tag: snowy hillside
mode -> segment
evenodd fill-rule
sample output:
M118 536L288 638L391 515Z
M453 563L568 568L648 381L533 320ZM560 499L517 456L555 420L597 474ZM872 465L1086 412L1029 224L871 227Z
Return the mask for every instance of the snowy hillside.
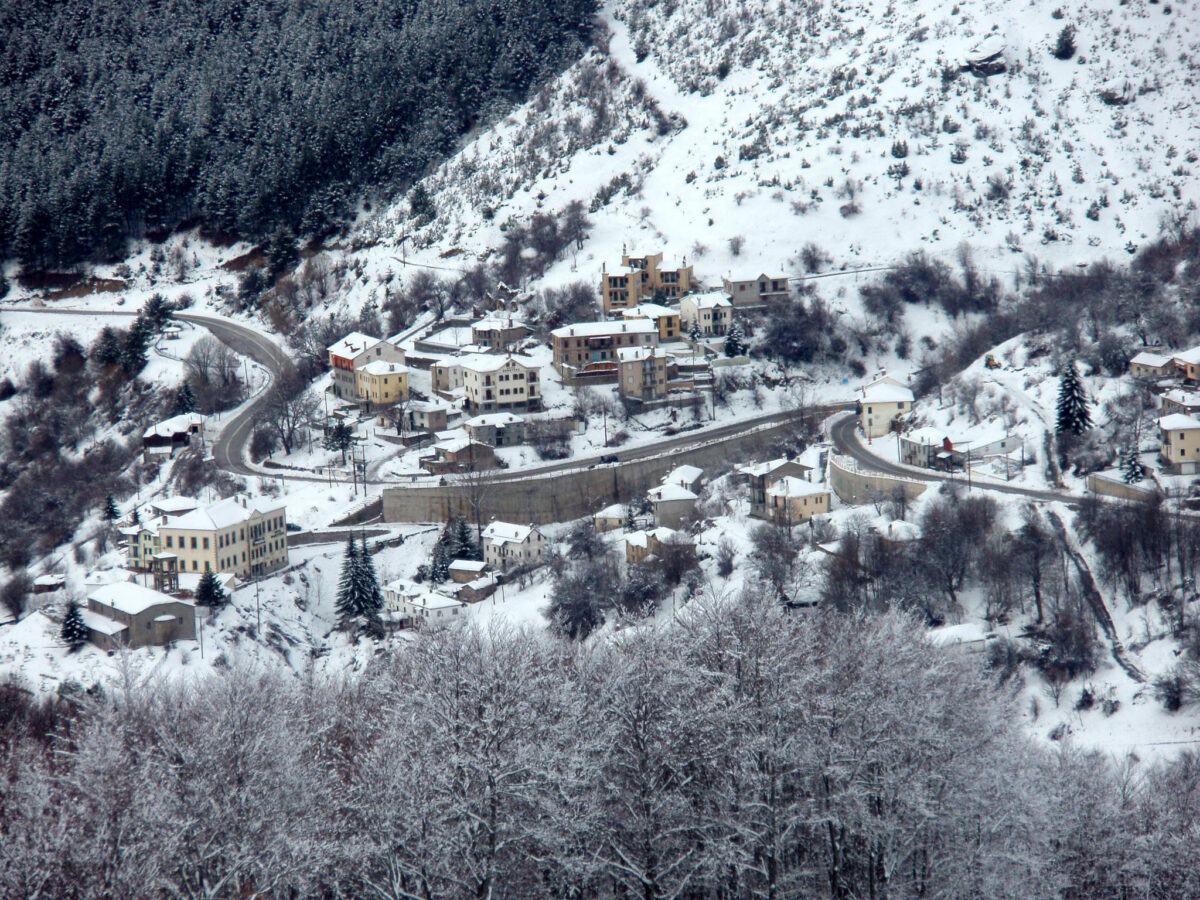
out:
M591 279L627 245L687 258L708 281L738 270L801 269L797 252L810 241L829 254L835 267L889 262L916 248L950 259L966 241L982 265L1010 272L1023 253L1057 265L1123 256L1159 233L1164 219L1196 203L1200 116L1195 104L1200 23L1188 10L1137 0L1061 8L1047 0L1019 4L972 0L957 4L809 3L613 0L604 9L609 53L593 52L503 122L478 136L427 179L438 215L419 228L403 202L366 222L359 244L398 242L465 260L497 242L503 224L579 200L589 207L595 227L589 244L550 275ZM964 62L999 53L1006 71L986 78L959 71ZM1064 26L1076 28L1074 57L1061 61L1051 53Z

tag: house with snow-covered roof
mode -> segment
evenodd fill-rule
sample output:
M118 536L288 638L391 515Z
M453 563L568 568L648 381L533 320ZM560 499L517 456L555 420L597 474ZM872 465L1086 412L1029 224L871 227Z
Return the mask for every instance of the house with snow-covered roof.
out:
M1177 373L1185 382L1194 383L1200 382L1200 346L1173 355L1172 360Z
M614 503L593 514L593 526L597 533L604 533L617 530L624 526L628 517L628 511L626 505L619 503Z
M546 549L546 538L535 525L521 525L494 520L482 532L485 562L496 571L505 572L538 566L544 562Z
M857 402L861 428L869 439L890 433L896 420L912 410L914 398L913 392L909 388L893 378L885 376L861 388Z
M699 490L704 470L696 466L685 464L677 467L663 477L662 484L676 484L693 492L698 492Z
M88 595L87 608L80 613L93 641L103 649L115 649L119 646L134 648L150 645L164 645L175 640L193 640L196 636L195 609L193 604L132 582L118 582L98 588Z
M502 412L479 415L465 421L463 425L472 440L494 447L503 447L519 445L525 443L525 421L523 417L509 412Z
M379 361L401 364L405 362L404 354L398 347L388 341L358 332L352 332L327 348L328 357L332 375L332 388L336 397L348 401L359 400L357 370L368 363Z
M766 518L775 524L789 527L810 520L813 516L829 513L831 497L829 489L803 478L792 476L783 476L767 489Z
M404 401L408 398L408 368L401 363L379 359L367 363L358 367L355 372L357 398L366 401L368 408L391 406Z
M693 329L693 324L701 336L721 336L726 334L732 321L733 303L725 293L720 291L714 291L698 294L693 294L682 297L680 301L680 319L684 337L689 336Z
M650 529L632 532L625 536L626 563L631 565L642 563L652 556L661 558L666 548L675 547L688 547L693 546L687 536L670 528L661 526Z
M735 471L746 478L750 491L751 508L750 513L751 517L768 519L768 505L767 490L779 480L788 476L809 478L813 468L797 459L781 457L773 460L735 466Z
M667 395L668 371L671 356L659 346L640 346L638 347L625 347L617 349L618 381L618 390L622 398L643 401L651 401L663 398Z
M287 565L286 508L281 501L231 497L205 508L198 507L178 515L165 515L121 531L128 537L130 564L141 569L151 568L155 556L165 553L178 557L178 573L228 572L243 577L274 571Z
M678 484L667 483L648 490L647 496L652 507L656 526L672 528L679 528L694 514L698 495L692 491Z
M1158 419L1158 425L1160 432L1160 457L1166 469L1173 474L1196 474L1200 460L1200 422L1197 418L1179 413L1173 413Z
M900 461L908 465L943 469L960 468L971 461L1008 455L1022 448L1021 438L1013 434L1001 423L985 422L965 428L947 428L927 426L910 430L899 435Z
M1164 392L1161 396L1161 407L1163 415L1168 415L1174 413L1181 413L1185 415L1194 416L1200 415L1200 391L1188 390L1181 387Z
M530 357L517 354L498 355L492 354L472 354L456 358L452 363L441 361L438 365L448 369L455 367L459 370L463 392L463 410L469 414L509 411L513 412L536 411L542 408L538 363Z
M624 348L655 346L659 343L657 323L647 318L576 323L555 329L551 333L554 367L565 380L572 381L612 382L618 378L618 351Z
M204 416L194 412L177 415L149 427L144 431L142 441L143 451L147 453L170 453L177 449L189 446L194 437L203 435L204 427Z
M1144 351L1137 353L1129 362L1129 372L1131 376L1139 378L1158 378L1171 376L1175 374L1176 368L1173 358L1150 351Z
M675 299L698 287L691 267L685 263L676 269L663 268L663 254L659 252L642 256L632 256L623 252L620 267L611 273L604 266L600 286L604 314L608 315L616 311L639 305L644 301L653 300L657 297L667 300Z
M655 322L658 329L660 342L666 343L677 340L681 337L680 310L655 303L643 303L621 311L622 318L629 319L649 319Z

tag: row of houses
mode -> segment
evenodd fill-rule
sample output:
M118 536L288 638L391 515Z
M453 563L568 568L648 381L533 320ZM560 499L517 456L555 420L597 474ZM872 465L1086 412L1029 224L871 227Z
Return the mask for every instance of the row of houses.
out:
M684 260L682 265L673 268L664 266L662 253L633 256L623 252L620 266L610 274L606 265L602 272L600 289L605 315L638 306L648 301L677 300L681 303L688 294L698 293L704 289L695 277L693 268ZM769 275L762 273L756 277L737 280L723 278L722 285L726 296L732 306L740 308L762 306L772 299L787 296L789 292L789 278L785 275Z

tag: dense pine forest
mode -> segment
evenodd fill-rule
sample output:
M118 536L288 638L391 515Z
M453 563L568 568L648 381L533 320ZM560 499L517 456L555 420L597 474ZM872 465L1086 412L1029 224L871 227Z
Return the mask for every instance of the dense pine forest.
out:
M314 3L307 0L116 0L95 4L15 0L0 11L0 257L17 256L26 267L38 268L120 257L126 239L197 223L214 230L260 239L284 228L299 235L324 235L344 220L366 188L403 188L475 124L507 106L578 53L589 33L596 0L375 0Z

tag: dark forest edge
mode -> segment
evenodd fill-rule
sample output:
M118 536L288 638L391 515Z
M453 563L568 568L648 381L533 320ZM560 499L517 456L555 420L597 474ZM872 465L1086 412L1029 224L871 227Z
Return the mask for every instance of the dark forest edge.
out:
M455 0L312 4L298 0L214 0L190 5L119 0L102 4L53 4L19 0L0 10L0 256L14 258L34 270L122 258L128 238L164 236L179 227L199 225L210 233L264 241L281 234L323 238L348 223L362 199L402 191L477 125L521 100L531 87L565 67L589 41L596 1Z

